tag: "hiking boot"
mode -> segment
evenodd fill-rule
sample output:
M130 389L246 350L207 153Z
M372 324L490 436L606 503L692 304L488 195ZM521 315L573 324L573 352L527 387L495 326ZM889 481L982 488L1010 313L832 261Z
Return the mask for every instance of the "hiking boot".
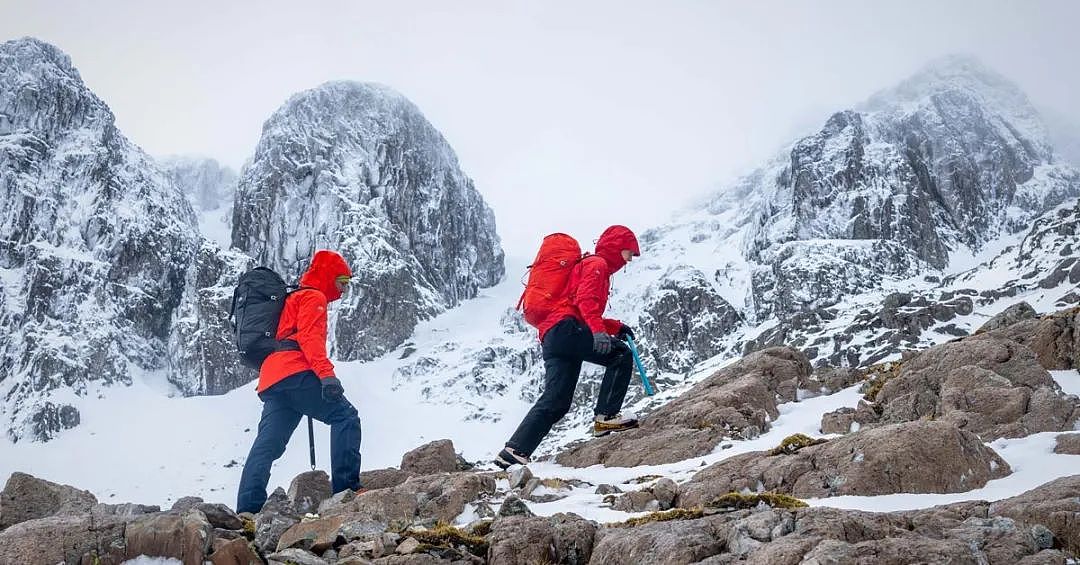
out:
M513 465L526 465L530 462L530 458L528 456L517 454L511 447L506 447L501 450L494 460L495 465L504 470Z
M594 420L593 433L594 437L601 437L613 432L621 431L638 427L638 420L636 416L632 414L625 414L620 413L613 416L607 416L597 415Z

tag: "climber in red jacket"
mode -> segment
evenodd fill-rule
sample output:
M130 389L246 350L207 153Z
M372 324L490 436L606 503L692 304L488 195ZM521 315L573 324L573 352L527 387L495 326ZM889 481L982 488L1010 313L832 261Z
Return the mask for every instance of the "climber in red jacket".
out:
M620 413L632 372L633 358L628 347L620 340L635 336L629 327L615 319L603 318L610 290L610 277L640 253L636 235L627 227L616 225L606 229L598 239L594 254L588 255L574 266L566 286L568 300L537 325L545 367L545 389L494 461L504 469L514 464L527 464L533 452L552 427L569 411L583 361L606 366L594 412L594 435L599 436L636 427L639 423L634 415Z
M279 321L276 339L293 340L299 344L299 350L278 350L267 357L260 368L257 392L264 404L257 434L245 464L239 486L237 512L259 512L267 497L266 489L272 463L284 453L288 440L305 414L331 426L332 489L335 493L348 489L359 489L361 429L357 411L344 396L344 390L327 355L327 303L338 300L346 290L351 279L351 271L343 258L333 251L319 250L313 257L310 267L300 279L300 289L287 296Z

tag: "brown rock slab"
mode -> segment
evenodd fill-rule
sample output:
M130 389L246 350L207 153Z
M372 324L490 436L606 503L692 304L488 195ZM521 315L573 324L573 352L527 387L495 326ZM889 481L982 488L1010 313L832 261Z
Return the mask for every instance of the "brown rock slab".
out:
M394 468L385 468L361 472L360 477L360 481L363 488L370 490L388 488L400 485L410 478L413 474Z
M90 492L40 479L21 472L15 472L9 477L3 490L0 494L0 530L20 522L59 514L88 512L97 504L97 500Z
M202 565L211 548L213 528L201 511L193 509L183 513L164 513L139 517L127 525L124 537L125 541L127 559L133 559L141 555L153 557L166 557L180 560L185 565Z
M468 468L468 464L458 456L454 449L452 441L447 439L443 439L426 444L407 453L402 458L400 469L404 472L414 475L423 475L461 471Z
M117 564L123 561L124 522L114 517L85 514L59 514L53 516L20 522L0 532L0 564L67 563L80 563L84 555L97 556L104 561L110 561Z
M1054 451L1054 453L1065 454L1080 455L1080 433L1072 433L1068 434L1061 434L1057 436Z
M1080 414L1077 398L1065 395L1038 361L1033 350L993 331L968 338L935 346L914 355L902 363L896 376L885 381L874 398L874 410L881 415L875 424L886 424L930 418L949 421L980 436L985 442L1004 437L1022 437L1036 432L1071 430ZM1027 322L1009 326L1014 328Z
M905 492L918 493L962 492L983 486L990 480L1008 475L1011 471L1007 463L975 436L947 422L919 421L865 430L821 444L807 446L791 454L770 455L766 452L747 453L723 460L698 472L690 481L680 486L678 505L685 508L708 505L715 498L734 491L772 491L803 498L845 495L875 495Z
M317 512L320 504L325 500L331 498L332 490L330 478L324 471L314 470L299 474L291 481L287 495L295 511L301 515Z
M744 435L747 430L766 431L770 420L778 417L777 396L781 383L809 381L812 369L805 355L793 348L775 347L753 353L718 371L678 398L659 408L642 421L640 428L591 440L567 449L557 456L556 461L566 466L585 467L597 464L629 467L647 464L670 463L710 453L723 438Z
M212 555L210 555L209 560L213 565L264 565L264 563L247 540L243 538L237 538L217 544Z
M326 518L301 522L292 526L281 535L276 548L279 552L288 548L297 548L321 554L327 549L333 546L339 535L339 531L348 518L344 515L339 515Z
M418 520L428 519L450 523L464 510L466 504L475 500L482 494L493 494L495 490L495 481L492 475L464 472L412 477L398 486L366 492L349 502L328 510L332 515L345 514L360 514L371 520L406 526Z
M561 513L550 517L515 516L496 520L492 526L487 557L488 565L512 565L538 563L561 563L573 565L584 565L591 562L594 541L597 525L574 514Z

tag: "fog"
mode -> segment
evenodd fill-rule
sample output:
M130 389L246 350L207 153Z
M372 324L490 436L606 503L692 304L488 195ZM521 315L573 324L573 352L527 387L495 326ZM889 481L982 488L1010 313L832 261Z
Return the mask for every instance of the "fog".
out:
M711 1L483 2L160 2L4 1L0 4L0 40L34 35L67 51L88 85L110 105L124 134L153 155L194 154L213 157L238 169L253 153L263 121L292 94L338 78L378 82L394 87L415 102L456 149L463 168L494 209L505 246L512 255L531 255L542 233L566 231L590 241L609 223L623 223L639 230L661 223L695 196L719 189L796 137L820 126L830 113L851 106L904 78L935 57L950 53L970 53L1019 84L1037 105L1080 124L1079 2L715 2Z

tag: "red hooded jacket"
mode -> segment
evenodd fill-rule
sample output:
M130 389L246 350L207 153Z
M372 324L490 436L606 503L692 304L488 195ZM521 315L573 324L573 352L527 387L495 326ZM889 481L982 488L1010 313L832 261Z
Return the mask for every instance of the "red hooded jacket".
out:
M301 289L287 296L280 319L276 336L277 340L292 339L299 344L300 350L276 351L266 358L260 368L257 391L261 392L287 377L312 369L320 379L334 376L334 367L328 358L326 349L327 335L327 304L342 297L336 286L336 278L343 275L351 276L351 271L342 256L332 251L320 250L313 256L311 264L300 280Z
M567 301L565 306L554 310L538 328L541 342L549 329L567 317L572 316L586 324L593 333L604 331L612 335L617 334L622 324L619 320L603 318L610 290L610 276L627 264L622 257L621 250L628 249L636 256L640 255L639 246L635 235L628 227L615 225L606 229L597 241L595 253L587 256L572 269L567 285Z

